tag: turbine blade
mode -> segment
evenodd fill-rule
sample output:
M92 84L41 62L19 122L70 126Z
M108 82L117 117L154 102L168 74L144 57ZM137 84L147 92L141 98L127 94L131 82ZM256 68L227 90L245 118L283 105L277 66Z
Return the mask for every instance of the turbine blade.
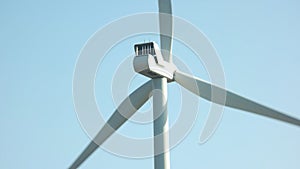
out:
M103 143L120 127L148 100L153 87L152 86L152 82L151 80L144 84L133 92L121 103L117 109L97 134L95 137L70 167L70 169L75 169L79 167L99 146Z
M174 77L175 81L179 83L179 84L193 93L209 101L219 104L227 106L233 108L249 112L257 114L282 121L299 126L300 126L300 120L273 109L260 104L241 96L222 88L209 83L196 77L177 71L176 70ZM213 91L214 95L211 95Z
M173 26L172 8L171 1L172 0L160 0L158 1L159 13L159 19L160 33L160 37L161 49L163 57L165 61L172 62L172 58L171 54L172 48Z

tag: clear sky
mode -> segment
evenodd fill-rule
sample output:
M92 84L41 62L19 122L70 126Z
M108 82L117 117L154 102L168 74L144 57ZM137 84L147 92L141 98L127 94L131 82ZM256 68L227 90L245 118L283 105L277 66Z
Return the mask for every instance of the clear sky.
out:
M89 139L79 124L74 108L72 94L72 81L76 60L81 49L91 35L106 24L121 17L137 13L157 11L157 2L136 0L120 1L114 0L106 1L39 1L35 0L19 1L12 0L0 2L0 111L0 168L13 169L18 168L39 169L67 168L88 144ZM276 0L263 0L241 1L235 0L219 1L173 1L173 14L187 20L200 29L211 41L217 50L225 72L227 88L259 102L300 118L299 102L300 94L300 53L299 49L300 39L300 2L295 0L280 1ZM214 135L206 144L198 145L199 134L207 116L210 104L201 99L198 118L194 127L186 139L171 151L171 165L172 169L187 168L206 168L217 169L222 168L243 169L264 168L280 169L285 168L296 169L300 167L299 155L300 149L300 128L270 119L227 108L224 113L220 126ZM148 169L153 168L153 159L131 159L115 156L99 148L82 166L82 168L143 168ZM133 47L126 48L120 44L108 54L111 58L113 53L120 54L113 61L112 65L122 61L122 55L126 56L133 52ZM198 66L191 60L186 59L187 63L196 75L208 79L201 62ZM181 60L189 57L183 48L174 48L174 52ZM111 81L104 80L106 88L96 88L97 96L103 96L102 91L110 91ZM112 103L103 108L107 113L113 113ZM135 38L139 42L153 37L147 35ZM171 84L169 94L177 91L178 86ZM114 71L107 61L104 71ZM98 72L96 84L101 82L101 71ZM126 45L131 46L136 42L131 38ZM176 111L176 106L169 108L170 114ZM127 132L126 128L127 124L122 127L120 132ZM176 104L178 100L170 98L170 103ZM110 103L111 101L109 93L105 95ZM145 133L139 132L135 136L143 135ZM107 75L103 79L110 79Z

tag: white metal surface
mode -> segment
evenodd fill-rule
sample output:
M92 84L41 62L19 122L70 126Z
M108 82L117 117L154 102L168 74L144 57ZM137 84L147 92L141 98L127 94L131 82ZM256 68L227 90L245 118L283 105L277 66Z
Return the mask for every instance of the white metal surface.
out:
M99 146L103 143L121 126L143 105L149 98L153 86L152 81L149 81L143 85L130 94L120 105L115 111L109 119L104 125L93 140L90 143L70 167L70 169L75 169L79 167Z
M171 0L160 0L158 1L159 15L159 20L160 32L160 36L161 48L164 60L170 63L172 63L172 57L171 53L172 49L173 27L172 8L172 5Z
M157 117L154 121L153 125L154 137L154 168L157 169L170 169L170 165L169 144L169 125L168 121L167 100L167 79L165 78L156 78L152 80L153 82L153 117Z
M258 103L229 91L209 83L201 79L184 73L176 70L174 77L175 81L188 90L197 95L209 101L229 107L249 112L275 119L282 121L299 126L300 126L300 120L278 111Z
M174 73L177 69L177 67L172 63L165 61L160 50L158 45L154 42L147 42L149 43L139 44L135 45L135 51L136 55L133 60L134 70L138 73L142 74L150 78L154 78L165 77L169 79L167 80L172 81Z

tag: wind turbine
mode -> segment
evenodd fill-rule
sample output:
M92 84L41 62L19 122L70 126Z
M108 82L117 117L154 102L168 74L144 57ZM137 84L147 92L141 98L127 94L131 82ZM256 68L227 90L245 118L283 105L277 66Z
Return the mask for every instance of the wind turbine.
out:
M207 100L218 104L256 114L292 124L300 127L300 120L283 113L260 104L222 88L198 78L180 71L173 62L171 53L172 49L172 44L173 26L171 0L158 0L159 11L160 39L160 47L154 42L138 44L134 45L135 55L133 64L136 72L151 78L151 79L133 92L123 101L108 120L90 143L74 162L70 167L71 169L79 167L85 160L119 128L149 99L152 92L153 100L153 117L157 117L153 123L154 136L161 136L154 138L154 165L155 169L168 169L170 168L168 124L167 99L167 83L175 81L191 92ZM214 97L216 96L225 96L223 97ZM211 94L214 92L216 95Z

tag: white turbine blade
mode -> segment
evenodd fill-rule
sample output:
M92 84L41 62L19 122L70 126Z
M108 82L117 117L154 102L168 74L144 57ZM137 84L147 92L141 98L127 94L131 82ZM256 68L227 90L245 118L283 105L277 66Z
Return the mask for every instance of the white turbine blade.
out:
M159 11L159 19L160 33L160 37L161 49L164 60L168 62L172 62L172 55L171 57L172 45L173 27L172 9L171 0L160 0L158 1Z
M121 126L149 99L152 89L152 81L148 81L148 82L144 84L133 92L122 102L118 108L104 125L101 129L97 134L96 136L70 167L70 169L74 169L79 167L99 146L103 143Z
M219 104L227 106L233 108L238 109L257 114L282 121L299 126L300 126L300 120L298 119L282 113L276 110L267 107L255 102L243 97L219 87L211 84L205 81L187 74L177 71L174 76L175 81L185 88L197 95L205 99L213 102ZM226 99L219 97L212 97L212 90L216 96L224 95Z

